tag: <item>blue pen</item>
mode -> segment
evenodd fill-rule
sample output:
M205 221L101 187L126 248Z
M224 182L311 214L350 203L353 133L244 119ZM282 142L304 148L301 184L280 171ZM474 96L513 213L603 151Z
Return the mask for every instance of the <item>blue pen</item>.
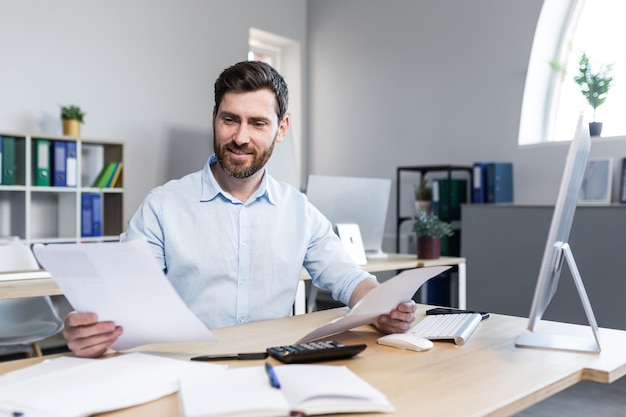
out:
M269 377L270 385L275 388L278 389L280 388L280 383L274 370L272 366L269 362L265 362L265 369L268 376Z

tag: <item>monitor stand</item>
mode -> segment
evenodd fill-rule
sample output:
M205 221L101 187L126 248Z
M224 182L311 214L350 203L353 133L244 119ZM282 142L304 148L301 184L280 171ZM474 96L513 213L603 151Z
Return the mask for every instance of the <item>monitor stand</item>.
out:
M585 311L586 316L592 331L594 339L576 336L536 333L533 328L521 334L516 341L516 346L521 347L542 348L597 353L601 351L599 329L588 297L573 255L570 247L568 243L562 243L560 249L566 260L568 265Z
M367 259L384 259L388 258L388 254L383 252L380 248L376 250L366 250L366 255Z

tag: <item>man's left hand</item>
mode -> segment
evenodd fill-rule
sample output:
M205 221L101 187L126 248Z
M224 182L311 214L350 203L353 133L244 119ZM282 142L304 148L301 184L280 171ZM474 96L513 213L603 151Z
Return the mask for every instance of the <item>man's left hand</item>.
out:
M416 303L413 300L401 303L393 310L388 314L384 314L379 316L376 323L376 327L381 331L385 333L403 333L409 330L415 320Z

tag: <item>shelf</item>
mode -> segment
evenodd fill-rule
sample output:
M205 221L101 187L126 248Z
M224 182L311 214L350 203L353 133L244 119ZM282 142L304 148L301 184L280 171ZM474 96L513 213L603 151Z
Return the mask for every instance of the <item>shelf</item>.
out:
M124 171L122 170L114 188L95 188L91 187L98 174L108 162L123 162L124 145L120 142L59 136L35 135L11 132L0 132L0 140L7 136L15 140L15 185L0 184L0 237L15 236L27 244L118 240L120 234L123 230L123 185ZM100 194L102 202L102 236L82 237L82 196L87 193ZM55 154L66 166L67 176L74 179L69 186L52 185L53 181ZM55 152L55 145L65 149L65 159L61 159Z
M397 168L396 187L396 251L400 252L401 227L402 223L411 220L414 216L415 212L414 195L414 188L420 183L423 178L429 181L444 179L450 180L455 179L461 179L466 180L466 201L469 201L469 197L471 192L471 183L473 171L471 166L455 165L426 165L424 166L401 166ZM460 211L458 216L451 212L451 208L446 206L439 209L449 214L449 216L441 218L452 223L456 229L460 229ZM453 200L452 196L453 186L447 186L448 198L444 200L449 203ZM448 254L452 256L458 256L458 254Z

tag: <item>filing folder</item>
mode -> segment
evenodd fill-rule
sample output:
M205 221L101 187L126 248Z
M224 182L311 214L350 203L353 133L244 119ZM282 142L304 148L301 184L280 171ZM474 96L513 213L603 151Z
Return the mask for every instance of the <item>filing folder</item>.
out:
M495 162L487 164L486 173L486 191L487 189L486 200L487 203L513 203L513 164L509 162Z
M472 182L473 180L472 191L472 203L478 203L478 204L486 202L486 183L485 185L487 163L483 162L475 162L473 165L473 175Z
M102 214L103 210L102 205L102 195L95 193L91 194L92 202L92 236L102 236L103 232L102 231Z
M2 151L3 145L3 139L1 135L0 138L0 185L4 184L3 183L2 178L2 163L3 155Z
M14 137L2 136L2 185L16 185L16 145Z
M66 144L66 185L69 187L77 187L77 143L69 140Z
M83 193L81 196L81 237L88 237L93 236L93 223L92 218L93 214L92 205L92 198L90 193Z
M117 164L116 162L116 167L114 172L110 179L111 180L107 182L107 187L111 188L115 187L121 175L121 173L123 166L123 162L118 162Z
M40 186L50 186L50 141L46 139L36 139L35 142L34 152L35 152L34 158L35 166L35 185Z
M92 187L99 188L106 188L108 183L109 183L115 172L117 166L117 162L110 162L105 165L96 179L92 185Z
M102 196L98 193L83 193L81 197L81 236L85 237L102 236Z
M65 141L53 141L52 160L52 168L53 172L52 185L55 186L67 186L67 180L66 173L67 175L66 166L67 150Z

